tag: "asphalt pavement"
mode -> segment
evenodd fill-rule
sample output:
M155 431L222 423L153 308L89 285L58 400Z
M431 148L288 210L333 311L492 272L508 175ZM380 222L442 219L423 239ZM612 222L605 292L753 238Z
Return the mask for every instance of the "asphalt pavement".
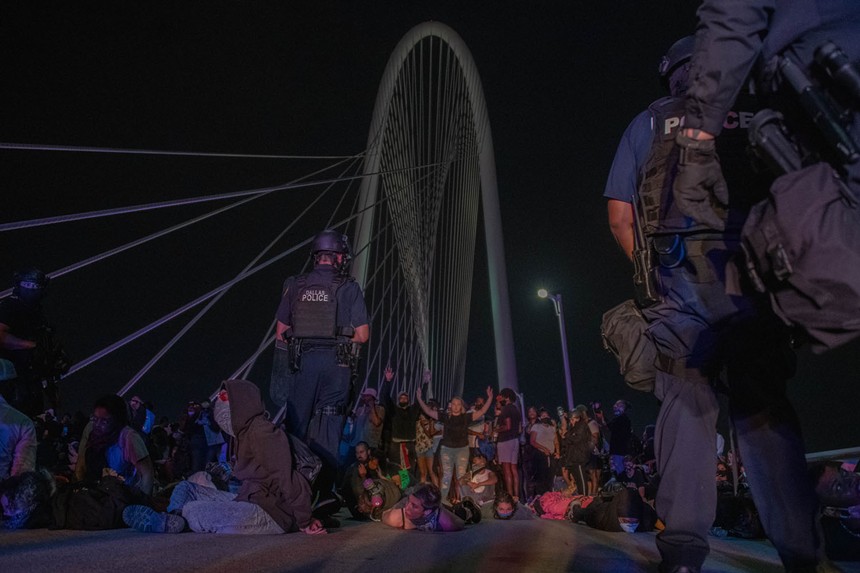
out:
M0 573L37 572L68 573L89 571L131 573L207 572L213 573L264 572L402 572L561 572L600 573L655 572L659 561L653 533L609 533L559 520L503 521L487 520L456 533L425 533L394 530L377 523L361 523L344 518L341 527L319 536L296 534L269 536L248 536L187 533L177 534L145 534L129 529L93 532L61 530L0 531ZM782 571L777 554L767 541L711 538L712 550L703 570L716 573L775 573ZM840 564L845 572L860 573L860 563Z

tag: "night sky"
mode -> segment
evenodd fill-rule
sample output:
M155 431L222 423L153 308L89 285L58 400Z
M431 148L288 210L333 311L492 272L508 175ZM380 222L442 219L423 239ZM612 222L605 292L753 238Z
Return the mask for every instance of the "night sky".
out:
M535 296L541 286L564 297L576 403L630 399L636 432L656 417L657 400L624 387L613 359L602 349L599 333L600 314L630 296L630 268L608 231L603 186L620 135L632 117L662 93L656 74L657 62L669 44L693 30L695 2L477 2L352 2L188 2L169 9L121 1L87 14L78 4L4 6L0 22L3 80L0 90L0 142L190 151L314 155L352 155L364 149L379 82L392 49L411 27L428 19L444 22L460 34L471 50L482 78L495 146L520 390L528 403L554 407L565 402L558 327L551 303ZM45 309L76 362L232 278L263 245L254 236L288 222L291 196L282 194L54 280ZM289 181L328 162L140 156L0 150L2 197L0 223L274 185ZM157 413L176 417L187 399L201 399L254 351L276 309L282 279L301 268L304 252L242 283L139 383L135 392L155 402ZM206 204L0 234L0 288L15 268L33 264L49 272L215 208ZM857 343L820 357L801 351L798 374L790 384L811 452L860 445L858 351ZM86 409L99 394L119 389L183 324L182 317L63 381L66 406ZM496 380L482 239L479 245L466 384L468 399ZM250 377L266 388L271 355L265 353ZM316 231L313 225L292 235L294 244Z

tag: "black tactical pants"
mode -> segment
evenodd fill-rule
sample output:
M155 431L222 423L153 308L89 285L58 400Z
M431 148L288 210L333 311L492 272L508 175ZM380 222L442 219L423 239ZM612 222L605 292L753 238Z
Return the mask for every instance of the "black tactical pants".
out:
M305 348L301 357L301 369L295 372L290 371L288 353L284 350L276 347L270 392L273 400L279 407L286 404L285 424L288 431L306 443L322 460L326 468L333 472L337 465L338 448L345 421L345 412L348 407L351 374L350 367L338 365L337 352L335 347L323 348Z
M788 570L816 563L822 549L815 523L817 505L811 484L807 478L803 444L796 415L785 395L785 381L791 376L794 364L785 331L770 312L765 300L725 292L727 260L738 249L720 240L687 240L688 260L679 267L661 270L664 301L643 313L650 322L648 334L659 350L655 395L662 403L656 426L655 445L660 483L655 506L666 527L656 539L666 569L679 565L701 567L709 550L707 533L715 517L716 499L716 422L719 408L715 393L718 380L727 387L731 416L737 433L740 453L764 527Z

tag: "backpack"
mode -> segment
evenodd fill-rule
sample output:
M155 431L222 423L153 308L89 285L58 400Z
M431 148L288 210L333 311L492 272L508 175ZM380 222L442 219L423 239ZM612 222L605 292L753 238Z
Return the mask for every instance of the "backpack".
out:
M126 527L121 516L126 506L141 502L122 481L112 476L106 476L96 484L79 483L67 484L60 489L52 501L52 508L54 519L53 529L91 530L101 530L122 528Z
M769 293L773 310L786 324L802 329L816 354L840 346L860 335L860 212L856 199L827 163L819 163L779 177L772 186L770 196L753 207L742 231L742 246L746 260L747 271L758 291Z
M601 333L604 347L614 355L619 364L620 372L628 386L637 390L648 392L653 392L657 369L653 366L658 353L654 344L646 335L648 323L633 300L628 300L604 313L601 326Z
M290 444L295 470L306 478L310 484L313 484L321 469L322 465L321 458L314 453L306 443L293 434L287 433Z

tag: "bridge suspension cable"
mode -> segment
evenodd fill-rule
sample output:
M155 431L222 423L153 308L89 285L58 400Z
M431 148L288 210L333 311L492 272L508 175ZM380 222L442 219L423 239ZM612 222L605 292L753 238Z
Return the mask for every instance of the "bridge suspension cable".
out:
M97 361L118 349L128 344L199 305L228 290L234 285L279 261L309 244L313 239L313 235L270 258L258 264L253 265L218 287L177 308L158 319L93 354L72 366L67 374L71 375ZM354 219L360 216L363 211L377 207L375 205L368 205L330 226L334 228L344 226ZM132 383L121 388L121 393L127 392L134 384ZM379 201L381 202L388 201L387 197Z
M212 152L134 149L107 147L97 147L62 145L32 144L4 142L0 142L0 149L36 151L49 151L87 153L172 156L226 158L261 159L308 159L312 160L319 159L349 159L354 156L320 155L286 155Z
M373 318L365 384L381 379L387 365L397 370L397 379L387 392L404 391L412 394L428 368L433 374L428 394L443 399L463 393L478 215L483 205L499 386L517 388L491 133L484 98L476 66L463 40L450 28L437 22L428 22L411 29L398 44L388 62L377 97L368 142L365 170L370 176L362 180L360 205L378 204L377 196L388 197L394 189L410 189L411 196L400 194L366 212L357 220L356 244L368 247L356 259L353 271L372 306L389 309ZM395 280L402 281L405 298L377 285ZM439 164L440 169L409 170L410 166ZM414 182L422 174L427 176L421 185ZM397 256L388 253L391 244Z
M232 278L74 364L67 377L194 308L204 306L121 387L120 395L130 391L235 285L306 247L312 240L308 228L336 228L352 236L356 251L352 272L364 290L371 320L371 338L367 346L362 384L391 394L402 391L413 394L427 368L433 372L427 395L443 400L463 393L479 213L483 214L499 387L517 388L491 132L480 80L473 59L461 38L446 25L430 22L414 27L395 48L384 74L376 101L366 151L350 156L302 156L212 153L0 143L0 149L274 159L336 159L340 161L285 184L0 224L0 232L216 201L237 199L227 205L48 273L52 277L59 277L269 195L280 198L286 190L321 189L302 209L296 209L294 196L289 194L296 217L270 235L271 239ZM248 377L273 339L274 320L268 326L248 357L228 377ZM323 226L307 221L313 209L343 186ZM396 372L392 386L382 388L383 373L388 365ZM313 179L326 171L346 165L335 177ZM245 241L256 241L266 234L263 228ZM277 250L284 240L292 244Z

